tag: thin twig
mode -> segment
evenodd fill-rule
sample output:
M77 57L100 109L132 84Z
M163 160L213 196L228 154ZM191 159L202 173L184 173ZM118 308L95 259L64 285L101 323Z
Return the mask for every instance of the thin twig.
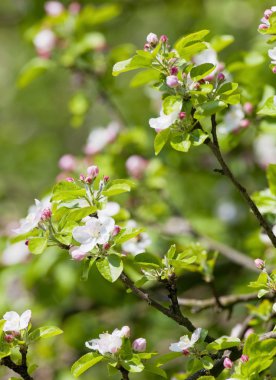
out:
M18 374L25 380L33 380L33 378L29 375L28 371L27 362L27 346L21 346L20 348L21 358L22 356L21 364L18 364L14 363L10 356L5 357L0 360L0 365L3 365L14 371L14 372Z
M131 289L133 293L141 299L145 301L150 305L161 312L163 314L172 319L180 325L185 327L189 332L194 332L196 328L191 321L180 312L180 314L173 311L172 308L167 308L149 296L143 289L137 288L127 275L123 272L120 277L121 281L124 283L127 288ZM211 336L207 335L205 340L209 343L215 340Z
M240 183L234 175L229 167L226 163L222 155L219 144L217 136L217 125L215 115L212 115L211 119L212 121L212 127L211 132L213 141L210 138L205 141L205 143L211 150L218 161L222 169L225 176L227 176L240 193L247 203L261 226L265 231L269 237L275 248L276 246L276 237L274 234L270 225L263 216L258 208L255 203L249 195L245 187L240 184Z
M129 371L128 371L123 367L121 366L118 368L122 375L122 379L120 380L129 380Z

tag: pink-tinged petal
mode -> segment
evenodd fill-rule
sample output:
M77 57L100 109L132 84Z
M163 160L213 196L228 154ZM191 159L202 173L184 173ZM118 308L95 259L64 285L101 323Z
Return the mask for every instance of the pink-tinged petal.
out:
M91 238L88 230L86 226L82 226L84 227L78 227L74 228L73 233L72 233L75 240L79 242L80 243L84 244L88 242L89 242L90 238Z
M23 329L27 328L31 319L31 314L32 316L31 310L27 310L24 312L23 313L20 318L20 330Z

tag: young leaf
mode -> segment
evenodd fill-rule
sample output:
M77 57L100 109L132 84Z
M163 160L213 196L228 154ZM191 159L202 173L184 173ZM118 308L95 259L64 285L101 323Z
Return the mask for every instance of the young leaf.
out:
M123 270L123 264L122 260L116 255L113 254L109 255L109 256L97 261L96 264L99 271L105 279L109 281L110 282L114 282L118 279L121 274Z
M221 336L223 337L217 339L211 343L208 344L206 348L208 350L213 350L217 351L220 350L224 350L228 348L239 346L240 342L240 339L238 338L225 336Z
M204 103L201 104L197 106L194 116L196 119L200 119L215 114L223 109L227 107L227 105L225 102L216 100L217 101L211 101Z
M215 67L213 64L209 63L206 63L196 66L193 67L190 73L191 77L194 81L198 81L198 80L202 79L211 73L215 68Z
M30 333L29 337L29 341L32 342L36 341L43 338L49 338L58 335L62 334L63 332L60 328L53 326L46 326L35 329L33 332Z
M173 148L178 151L185 152L185 153L188 152L191 146L190 135L187 133L177 133L176 135L175 133L171 139L170 143Z
M154 145L155 155L158 155L165 145L169 138L170 132L170 128L166 128L168 129L164 129L164 130L157 133L154 141Z
M208 30L200 30L202 31L195 32L187 35L181 38L176 42L175 47L175 48L177 51L181 49L192 42L195 42L200 41L211 32Z
M46 237L34 237L30 239L29 240L28 247L31 253L36 254L40 254L46 249L48 240Z
M108 197L108 196L112 196L117 195L122 193L131 191L131 188L134 187L134 183L132 181L126 180L112 180L109 185L106 189L102 191L102 194Z
M102 360L103 360L103 356L97 353L91 352L93 353L88 353L83 356L77 361L74 363L71 369L71 373L72 373L74 377L79 377L82 373L86 371L93 366Z
M264 104L259 110L257 113L257 114L267 116L276 116L276 105L274 101L274 96L270 97L269 97Z

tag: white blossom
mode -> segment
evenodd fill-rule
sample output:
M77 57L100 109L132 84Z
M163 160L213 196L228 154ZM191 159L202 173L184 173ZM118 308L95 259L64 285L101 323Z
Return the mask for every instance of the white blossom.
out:
M102 127L97 128L91 131L91 132L88 138L87 143L84 149L85 153L89 155L95 154L103 150L105 147L107 145L114 141L120 129L121 128L119 123L115 122L111 122L106 128Z
M6 312L3 318L6 321L4 325L3 330L5 332L11 331L12 332L20 333L20 331L27 328L31 319L31 310L27 310L20 316L17 312L13 311Z
M135 256L136 255L145 252L146 248L151 244L151 240L148 234L144 232L141 233L135 237L127 241L122 244L122 248L124 252L129 253ZM126 227L132 229L137 227L137 223L133 220L129 220Z
M241 105L234 105L227 111L224 117L223 124L222 122L219 126L219 131L224 134L235 131L235 130L239 129L240 126L242 121L245 117L245 115Z
M114 230L115 222L113 218L107 216L99 215L99 218L91 217L85 217L85 225L74 228L73 232L73 236L75 240L81 244L79 248L83 252L88 252L92 250L97 244L104 244L108 242L113 231Z
M32 230L37 226L41 219L44 210L47 209L51 209L51 204L49 200L49 196L41 201L35 199L35 204L30 207L28 211L28 214L26 218L21 220L20 223L20 227L13 231L17 234L24 234L31 231Z
M107 202L105 206L102 210L98 210L98 213L97 211L98 216L109 216L111 217L119 213L120 209L120 205L116 202Z
M255 139L254 146L253 146L256 159L260 166L265 168L270 164L276 164L276 136L267 133L267 134L264 133L259 136Z
M55 46L56 42L56 37L54 33L49 29L45 29L41 31L34 37L34 38L33 42L39 54L47 54L51 52Z
M201 328L197 328L193 333L190 339L187 335L181 337L178 343L172 343L169 348L171 351L176 352L181 352L190 348L191 347L193 347L196 342L200 339L201 332L202 330Z
M271 63L275 65L276 63L276 47L272 48L274 49L269 49L268 52L269 57L271 58Z
M115 329L110 335L108 332L99 335L99 339L93 339L90 341L88 341L84 344L90 349L96 351L103 355L107 353L115 354L119 351L122 345L123 340L122 339L124 335L123 336L122 334L123 327L122 330Z
M158 131L166 129L176 122L176 120L177 120L182 107L182 104L177 102L178 106L174 111L169 114L165 114L162 108L159 114L161 115L157 118L151 118L149 121L149 123L150 127L155 129Z
M1 261L2 265L13 265L24 262L30 253L28 248L24 241L20 241L13 244L8 245L4 250L2 254Z

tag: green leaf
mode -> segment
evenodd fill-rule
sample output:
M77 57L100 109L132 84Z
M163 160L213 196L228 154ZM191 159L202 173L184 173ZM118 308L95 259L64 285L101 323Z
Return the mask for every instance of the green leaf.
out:
M170 128L167 128L157 133L154 141L154 145L155 155L158 155L165 145L169 138L170 132Z
M231 35L223 35L219 36L214 36L210 42L213 49L217 52L221 51L222 50L234 42L234 37Z
M58 335L62 334L63 332L60 328L53 326L45 326L36 329L32 332L29 335L29 341L32 342L36 341L43 338L49 338Z
M69 108L70 112L74 115L78 115L79 116L83 115L88 111L89 107L89 101L86 95L82 92L76 92L78 93L74 94L69 103Z
M84 265L81 277L81 281L87 281L90 271L93 265L96 260L96 257L90 257L92 258L88 258L85 260L83 265Z
M31 253L36 254L40 254L46 249L48 240L47 237L34 237L29 239L28 249L29 249Z
M109 256L97 261L96 264L99 271L106 280L113 283L114 282L118 279L121 274L123 270L123 263L121 259L116 255L114 254L109 255Z
M25 65L22 70L19 77L17 82L18 86L22 88L28 86L34 79L56 66L53 62L53 61L40 58L36 57L37 58L34 58Z
M261 298L265 295L269 293L269 290L264 289L260 289L258 292L258 298Z
M172 95L174 96L167 96L163 101L162 107L165 114L168 115L180 109L182 105L182 99L180 96L176 96Z
M144 370L147 372L151 373L164 378L167 378L167 376L166 372L162 369L151 364L145 364L144 366Z
M201 360L204 368L208 370L212 369L214 364L213 365L213 360L208 356L203 356Z
M110 183L106 189L102 191L102 194L107 197L117 195L122 193L132 191L130 190L134 187L134 183L132 181L128 180L124 180L118 179L119 180L114 180L110 182Z
M174 352L170 352L170 353L162 355L155 359L154 364L155 365L159 367L164 365L172 360L177 359L175 358L183 357L183 353Z
M72 182L62 181L61 181L54 186L53 190L53 194L51 200L54 201L64 201L76 199L81 197L85 197L86 193L85 189L82 188L78 185Z
M200 30L202 31L195 32L187 35L181 38L177 41L175 45L175 49L178 51L182 49L184 47L192 42L200 41L211 32L208 30Z
M276 116L276 105L274 101L274 96L272 96L267 99L264 104L259 110L259 111L256 113L260 115L271 116Z
M153 268L159 268L160 266L160 259L156 256L152 254L146 253L140 253L135 256L135 262L139 264L140 265Z
M221 94L228 95L232 93L238 89L238 83L231 82L227 82L223 84L222 84L217 91L217 94Z
M270 164L268 167L267 172L267 176L269 184L269 187L272 194L276 196L276 164Z
M202 79L211 73L215 68L215 67L213 64L209 63L206 63L196 66L193 67L190 73L191 77L194 81L198 81L198 80Z
M138 356L134 355L133 356L131 359L121 361L121 365L128 371L132 373L138 373L143 371L144 370L144 366Z
M135 228L130 231L128 229L124 230L124 229L120 231L120 232L116 237L115 235L114 242L117 244L121 244L137 236L145 230L140 228Z
M79 377L82 373L86 371L90 368L92 367L99 362L103 360L103 356L97 353L93 352L94 353L88 353L83 356L72 365L71 371L74 377Z
M197 42L195 43L185 47L178 50L180 57L186 60L190 60L193 56L208 48L208 44L204 42Z
M220 350L224 350L228 348L239 346L240 342L240 340L239 338L224 336L222 336L222 337L208 344L206 348L208 350L213 350L217 351Z
M144 70L136 74L132 79L130 83L130 86L135 88L136 87L142 86L151 82L159 80L160 76L160 72L154 69L147 69L149 70Z
M185 152L185 153L189 151L190 148L192 143L191 144L190 135L187 133L175 133L171 139L170 143L173 148L178 151Z
M201 104L196 107L196 111L194 115L195 119L199 119L213 115L227 107L227 105L225 102L216 100L217 101L211 101L204 103Z
M129 59L122 61L118 62L113 66L113 70L112 74L113 76L117 76L122 73L125 72L138 69L141 68L151 68L151 64L153 59L152 55L151 57L139 55L138 54L133 57Z
M2 340L1 342L0 340L0 359L8 356L11 354L11 345L8 343Z
M171 245L167 253L166 254L166 255L168 259L173 259L176 251L176 245L174 244L172 245Z
M198 146L204 143L204 141L208 138L208 134L207 134L200 129L194 129L190 134L190 138L193 146Z

